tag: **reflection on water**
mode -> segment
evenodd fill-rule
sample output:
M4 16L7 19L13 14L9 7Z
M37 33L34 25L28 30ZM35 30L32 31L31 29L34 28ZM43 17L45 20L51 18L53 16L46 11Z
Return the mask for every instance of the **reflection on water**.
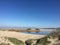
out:
M31 34L42 35L46 35L52 32L53 31L55 30L49 29L41 29L40 32L23 32L27 34Z
M39 34L43 35L46 35L52 32L48 31L42 31L40 32L25 32L23 33L30 34L34 34L41 35Z

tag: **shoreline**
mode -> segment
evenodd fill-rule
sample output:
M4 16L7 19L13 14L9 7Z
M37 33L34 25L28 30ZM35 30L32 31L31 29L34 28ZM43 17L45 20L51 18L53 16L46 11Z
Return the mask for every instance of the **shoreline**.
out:
M27 34L19 32L7 31L0 31L0 37L10 37L15 38L24 42L29 39L39 39L43 37L45 37L45 35L39 35L31 34Z

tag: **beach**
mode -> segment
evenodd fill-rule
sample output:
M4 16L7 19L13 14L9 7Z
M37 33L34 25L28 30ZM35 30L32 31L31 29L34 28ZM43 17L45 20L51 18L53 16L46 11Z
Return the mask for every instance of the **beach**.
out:
M0 37L8 37L15 38L24 42L29 39L39 39L43 37L45 37L45 35L40 35L28 34L23 33L19 32L6 31L0 31Z

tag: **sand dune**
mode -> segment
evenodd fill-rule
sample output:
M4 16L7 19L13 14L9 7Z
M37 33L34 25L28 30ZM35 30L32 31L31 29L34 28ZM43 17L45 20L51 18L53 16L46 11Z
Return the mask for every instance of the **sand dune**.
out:
M0 31L0 37L10 37L15 38L24 42L29 39L38 39L44 37L46 35L39 35L29 34L25 34L20 32L16 32L6 31Z

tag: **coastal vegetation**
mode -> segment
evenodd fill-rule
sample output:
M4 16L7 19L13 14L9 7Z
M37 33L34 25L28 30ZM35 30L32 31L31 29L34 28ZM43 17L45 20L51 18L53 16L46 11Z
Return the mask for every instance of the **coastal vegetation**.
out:
M26 45L30 45L34 42L32 40L34 39L29 39L25 41L25 43Z
M31 32L31 28L28 28L27 31L28 32L30 33Z
M51 32L52 32L44 37L36 40L36 43L34 45L49 45L49 44L52 44L52 45L60 45L60 31ZM27 45L29 43L29 45L31 45L32 44L32 40L28 40L26 41L27 42ZM52 43L55 40L55 42L54 43ZM50 39L50 40L47 39ZM51 40L51 41L50 41Z
M17 45L23 45L25 44L21 41L15 38L12 38L8 37L8 40L13 43Z
M11 45L8 43L9 44L1 43L0 43L0 45Z
M47 45L52 42L48 41L48 37L43 37L45 38L38 39L36 44L34 45L40 45L38 44Z
M36 39L36 43L32 45L47 45L52 42L48 41L48 37L47 36L39 39ZM25 45L30 45L34 42L32 41L33 39L29 40L28 39L25 43L27 44Z
M24 30L18 29L20 30L16 29L8 29L8 31L12 31L19 32L30 32L28 33L33 32L40 32L40 29L37 28L33 30L30 28L26 28L28 29Z
M39 30L41 29L37 28L35 29L37 33L41 31Z
M4 38L1 38L3 40L3 39L5 40L6 39L6 40L8 39L8 41L10 41L12 43L16 45L25 45L26 44L26 45L32 45L33 44L33 45L49 45L49 44L52 44L52 45L59 45L60 44L60 29L58 30L56 29L56 31L51 32L50 34L47 34L47 35L41 38L38 39L28 39L28 40L25 40L25 42L22 41L23 41L18 39L18 38L15 38L13 37L13 38L12 37L5 37L5 39ZM10 32L9 35L11 34L11 36L12 36L12 34L17 34L20 30L10 29L11 30L5 31L5 32L4 31L1 31L1 32L4 32L4 33L1 33L2 36L4 37L4 36L3 36L5 34L6 31L7 33ZM12 45L10 43L7 43L7 44L3 42L3 43L0 43L0 45ZM30 33L29 31L32 31L32 29L31 28L26 29L26 31ZM35 28L35 30L41 31L38 28ZM20 35L24 37L23 35ZM54 41L54 43L52 43ZM34 41L35 43L33 43ZM11 31L14 31L14 32ZM12 34L11 33L12 32ZM16 33L16 32L18 32ZM34 31L34 30L33 30ZM14 32L15 32L15 33ZM20 33L19 33L20 34ZM2 35L3 34L3 35ZM15 35L14 35L15 36ZM27 37L28 37L28 36ZM33 37L33 36L32 36ZM19 37L20 38L20 37ZM26 39L26 38L25 38ZM24 40L24 39L23 40Z

